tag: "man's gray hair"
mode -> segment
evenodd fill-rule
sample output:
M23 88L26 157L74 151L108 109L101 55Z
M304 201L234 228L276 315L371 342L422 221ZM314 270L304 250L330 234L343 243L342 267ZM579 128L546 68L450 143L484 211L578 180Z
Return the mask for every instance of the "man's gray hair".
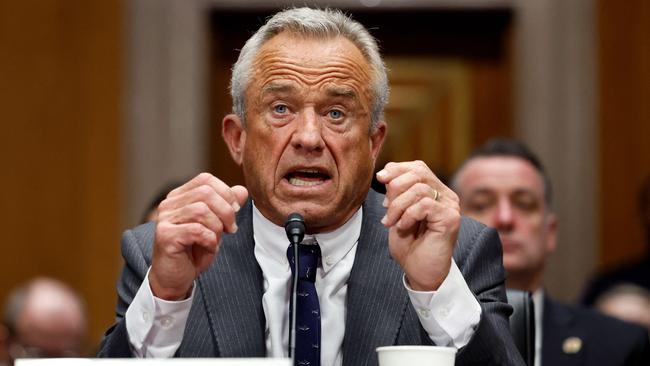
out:
M252 65L259 51L266 42L276 35L284 31L303 36L323 39L336 37L340 35L348 39L359 49L370 65L372 74L371 87L372 97L371 126L373 131L383 117L384 107L388 100L389 90L386 69L379 52L377 42L363 26L339 10L327 9L322 10L304 7L288 9L275 14L247 41L240 53L237 62L233 65L230 91L233 102L233 111L242 121L246 120L246 112L245 93L253 74Z

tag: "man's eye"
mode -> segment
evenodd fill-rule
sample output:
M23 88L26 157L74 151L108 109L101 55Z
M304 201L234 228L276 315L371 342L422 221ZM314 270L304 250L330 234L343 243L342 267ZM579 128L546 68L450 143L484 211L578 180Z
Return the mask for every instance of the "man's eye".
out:
M343 112L339 110L333 109L328 112L330 118L335 119L339 119L343 117Z
M467 211L476 214L481 214L493 208L496 204L495 200L490 197L482 196L474 197L466 201L465 205Z
M280 104L275 106L274 107L274 112L282 114L287 113L288 109L289 108L285 105Z
M515 204L517 208L523 211L529 211L527 212L535 211L539 206L538 202L534 200L525 200L521 199L523 200L518 200Z
M488 209L489 206L487 204L475 203L471 203L467 205L467 210L470 212L477 213L481 213Z

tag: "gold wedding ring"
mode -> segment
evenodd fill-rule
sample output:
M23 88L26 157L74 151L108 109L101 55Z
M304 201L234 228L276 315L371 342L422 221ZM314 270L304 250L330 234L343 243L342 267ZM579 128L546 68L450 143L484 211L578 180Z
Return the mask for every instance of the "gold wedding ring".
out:
M440 194L438 190L434 189L434 201L438 201L438 200L440 196Z

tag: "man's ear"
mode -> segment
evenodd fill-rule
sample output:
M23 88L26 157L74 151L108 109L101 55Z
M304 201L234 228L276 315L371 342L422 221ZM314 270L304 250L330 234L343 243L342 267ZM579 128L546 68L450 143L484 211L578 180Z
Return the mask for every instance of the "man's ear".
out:
M370 135L371 149L373 161L377 162L376 161L382 146L385 140L387 129L387 125L384 120L379 122L376 128L372 130Z
M231 156L237 165L241 165L243 156L243 151L246 138L246 132L239 117L234 114L227 114L222 121L222 136L229 149Z

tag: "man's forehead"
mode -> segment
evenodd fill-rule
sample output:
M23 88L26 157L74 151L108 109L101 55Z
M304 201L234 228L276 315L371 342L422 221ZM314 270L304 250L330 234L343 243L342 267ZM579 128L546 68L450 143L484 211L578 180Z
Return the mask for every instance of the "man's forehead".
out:
M317 36L301 35L286 31L274 36L265 42L260 48L255 58L255 63L260 66L280 58L289 58L286 60L298 65L318 67L329 61L337 61L363 68L369 68L368 60L364 56L359 48L350 40L342 35L334 36Z
M477 189L485 189L522 191L522 190L543 192L543 179L541 175L534 166L525 160L517 157L503 156L492 156L488 157L476 157L467 162L462 169L458 180L459 188L472 190Z

